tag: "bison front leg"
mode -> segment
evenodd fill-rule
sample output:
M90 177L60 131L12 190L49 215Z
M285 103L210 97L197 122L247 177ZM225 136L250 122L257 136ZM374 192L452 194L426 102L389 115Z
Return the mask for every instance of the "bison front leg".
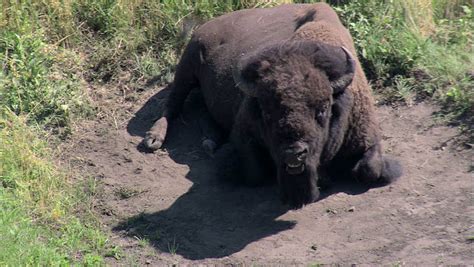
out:
M260 146L252 142L248 142L248 143L241 145L238 151L240 155L241 160L242 174L242 181L247 185L252 186L256 186L261 185L268 181L271 176L270 171L271 169L268 162L269 156L264 149Z
M166 136L169 123L181 113L183 105L188 95L192 89L198 86L198 80L195 74L195 70L197 69L197 64L199 64L199 55L198 44L195 42L190 42L186 48L176 70L175 77L171 87L170 93L167 99L164 111L160 119L158 119L146 134L143 143L149 150L158 150L162 145Z
M389 183L401 176L401 167L398 161L382 155L381 150L380 144L376 144L370 148L364 153L362 157L356 164L352 170L353 176L358 180L368 184L381 183Z
M194 86L194 84L180 80L176 80L177 79L181 78L178 71L176 75L175 81L171 86L171 91L166 101L165 108L162 115L146 133L143 143L148 149L152 150L156 150L160 148L163 144L167 134L168 127L170 122L174 119L181 113L182 107L186 98L191 90Z
M271 172L272 169L270 156L267 150L255 139L254 134L247 132L252 128L248 125L247 125L245 120L236 123L240 126L233 129L230 135L230 140L232 145L236 151L238 162L237 161L238 166L236 174L239 176L234 176L235 180L249 186L255 186L263 184L271 177L272 177Z

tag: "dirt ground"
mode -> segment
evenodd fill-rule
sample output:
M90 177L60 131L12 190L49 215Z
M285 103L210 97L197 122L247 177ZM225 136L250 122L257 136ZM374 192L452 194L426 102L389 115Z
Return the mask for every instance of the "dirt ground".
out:
M122 247L123 253L120 259L108 258L109 265L219 264L308 265L313 264L412 265L473 265L474 207L473 203L474 181L473 149L459 138L456 128L440 125L434 122L432 115L437 108L426 103L400 107L379 106L377 110L383 130L384 147L387 152L399 158L404 167L404 176L392 185L370 189L349 181L340 181L323 195L321 200L298 210L289 210L280 203L275 185L253 188L242 187L219 181L213 159L200 148L201 134L197 121L200 115L192 101L187 103L184 114L172 127L164 150L147 154L139 145L145 132L156 117L167 91L151 88L133 94L122 88L96 89L96 100L101 109L97 118L78 124L73 136L63 147L65 158L81 176L93 176L99 181L99 191L96 201L96 208L104 225L111 231L111 243Z

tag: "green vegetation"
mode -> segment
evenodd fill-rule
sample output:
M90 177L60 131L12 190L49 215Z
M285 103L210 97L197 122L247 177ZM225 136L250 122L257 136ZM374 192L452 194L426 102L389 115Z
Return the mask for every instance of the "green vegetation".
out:
M53 164L56 151L48 147L47 136L67 138L73 121L96 112L93 87L126 85L125 90L132 92L143 90L145 84L151 80L166 83L172 80L175 64L193 28L205 20L233 10L256 7L266 7L293 1L289 0L257 1L253 0L234 1L112 0L7 0L0 3L0 129L0 265L100 264L106 256L119 258L121 253L118 246L106 252L106 238L94 221L89 201L91 186L78 186L66 173ZM336 9L353 35L363 66L374 87L383 102L411 103L423 99L433 99L442 105L443 114L451 121L463 121L465 129L474 135L474 53L473 49L474 9L470 0L426 0L422 1L384 0L334 1ZM133 196L133 192L119 192L124 198ZM292 2L317 2L301 0Z
M446 1L442 0L406 1L385 1L366 0L362 1L346 1L350 3L336 7L353 36L365 71L377 91L384 96L383 100L391 102L395 101L410 102L423 99L430 98L440 102L444 108L442 114L452 120L462 119L470 129L466 129L473 134L474 116L474 42L473 38L474 26L474 16L472 3L468 1Z
M53 165L52 152L43 138L39 138L37 132L31 126L27 126L24 118L19 118L10 111L2 110L0 114L0 241L2 245L0 249L0 265L6 266L45 265L43 266L67 264L71 262L81 262L85 264L97 264L102 262L101 254L105 247L107 238L100 231L90 211L91 197L94 191L94 183L84 184L75 190L65 173L57 170Z
M133 91L153 78L164 83L172 81L175 65L193 27L212 17L241 8L263 7L292 2L318 2L317 0L229 1L165 1L137 0L133 1L115 0L38 1L30 0L19 4L15 1L3 1L2 9L6 10L0 18L0 56L8 75L4 76L0 85L0 93L4 102L16 113L27 112L30 118L44 120L55 125L66 125L73 115L89 113L86 81L95 84L106 84L122 83ZM342 1L327 1L334 4L341 3L336 8L344 22L353 34L364 68L375 89L383 94L387 101L411 101L415 99L433 98L444 105L445 114L450 114L452 118L471 118L473 102L473 41L474 17L472 3L467 0L430 0L416 1L394 0L378 1L374 0Z
M17 4L1 8L7 12L1 12L0 23L0 65L2 69L0 73L0 104L19 114L26 115L31 122L39 122L52 127L60 126L64 127L69 124L73 114L77 114L86 110L86 100L79 75L81 64L77 54L53 43L48 43L45 27L38 26L37 18L40 14L34 11L34 6Z

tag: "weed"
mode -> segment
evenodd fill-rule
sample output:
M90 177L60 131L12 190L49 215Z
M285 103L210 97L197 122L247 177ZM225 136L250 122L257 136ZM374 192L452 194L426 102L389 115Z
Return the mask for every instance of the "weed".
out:
M115 192L118 197L122 199L127 199L137 195L143 192L141 191L136 189L124 187L121 187Z
M143 238L136 236L133 237L138 241L138 245L141 247L146 247L149 243L149 241L145 238Z
M174 238L173 237L173 241L168 243L168 249L169 253L173 255L173 256L176 255L177 251L179 247L179 244L176 243L176 239Z
M111 246L113 247L109 248L107 252L105 252L104 256L107 257L112 257L118 260L124 257L124 253L121 247L117 246Z

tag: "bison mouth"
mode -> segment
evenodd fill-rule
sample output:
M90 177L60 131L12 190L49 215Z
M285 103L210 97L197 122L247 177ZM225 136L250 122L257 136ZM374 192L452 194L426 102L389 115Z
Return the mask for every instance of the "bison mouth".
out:
M309 149L307 143L301 142L295 142L285 148L282 154L282 160L284 164L284 167L287 173L291 175L298 175L304 172L306 168L305 164Z
M287 173L291 175L297 175L303 173L305 169L305 165L303 162L300 162L296 163L287 163L285 167Z

